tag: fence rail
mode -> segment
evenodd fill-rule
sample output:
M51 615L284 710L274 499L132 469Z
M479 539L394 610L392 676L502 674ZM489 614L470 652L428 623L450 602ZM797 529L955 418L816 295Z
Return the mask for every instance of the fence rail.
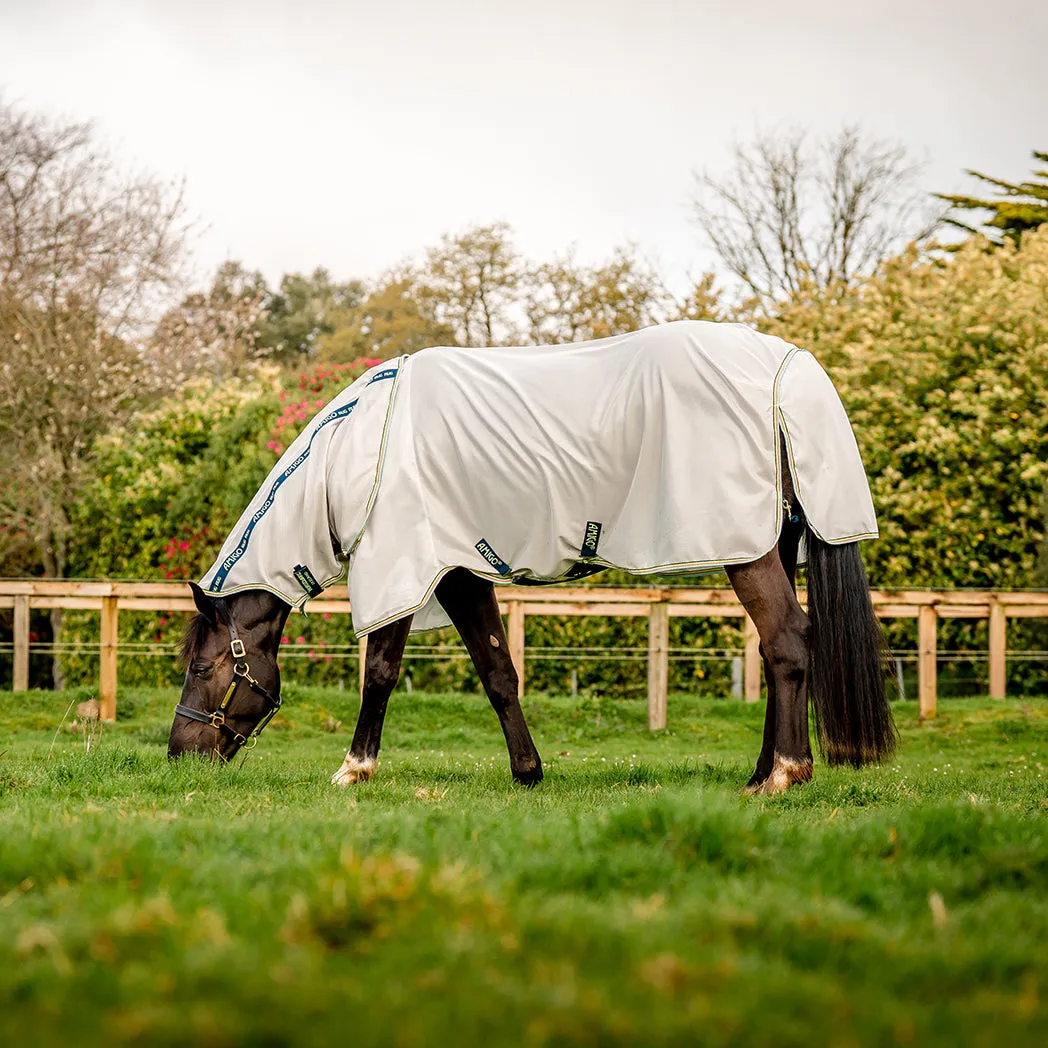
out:
M507 627L510 655L518 672L521 695L525 686L525 618L529 615L647 616L649 624L648 657L648 726L654 730L666 727L670 617L744 618L743 693L747 702L760 700L761 666L756 629L730 588L682 588L523 587L505 586L497 590ZM115 720L118 684L118 624L120 611L194 611L194 603L185 582L88 581L33 579L24 580L0 579L0 607L13 609L14 691L28 689L30 609L98 610L101 617L99 692L102 718ZM991 698L1004 699L1006 694L1007 622L1014 618L1048 618L1048 591L916 590L873 590L873 605L880 618L916 618L918 629L918 695L921 717L933 717L936 711L937 622L943 618L988 619L989 690ZM349 614L351 606L344 586L330 588L322 598L310 602L311 613ZM804 590L798 591L802 605L807 600Z

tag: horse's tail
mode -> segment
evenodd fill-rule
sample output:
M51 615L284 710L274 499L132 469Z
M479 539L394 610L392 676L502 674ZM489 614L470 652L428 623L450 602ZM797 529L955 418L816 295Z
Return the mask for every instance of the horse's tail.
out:
M870 598L867 578L857 543L828 544L806 528L807 553L808 611L810 622L809 688L822 751L830 764L850 763L856 767L888 757L895 749L897 735L887 697L885 675L886 642Z

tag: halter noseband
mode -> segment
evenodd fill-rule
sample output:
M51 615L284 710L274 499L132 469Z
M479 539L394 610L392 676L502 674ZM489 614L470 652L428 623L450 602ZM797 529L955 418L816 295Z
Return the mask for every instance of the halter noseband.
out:
M231 616L220 615L230 634L230 650L234 660L234 675L217 710L209 713L191 708L179 703L175 707L175 715L210 725L219 729L224 728L232 734L237 745L252 748L257 744L258 736L281 707L283 701L278 693L275 697L252 676L243 643ZM253 690L265 698L271 707L247 737L236 731L226 722L227 709L242 680Z

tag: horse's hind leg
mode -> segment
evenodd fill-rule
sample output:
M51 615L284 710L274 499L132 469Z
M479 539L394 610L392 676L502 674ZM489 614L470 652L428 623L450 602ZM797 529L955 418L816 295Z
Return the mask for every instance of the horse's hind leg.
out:
M777 793L793 783L808 781L812 773L812 757L808 733L807 689L808 645L808 620L798 602L790 579L777 549L754 562L727 568L733 588L754 622L760 638L769 684L769 705L766 717L765 742L756 772L749 785L752 792ZM772 740L770 768L767 759L767 746Z
M775 748L777 699L775 673L763 643L759 646L763 662L768 692L762 747L754 772L746 786L751 789L760 786L772 773ZM795 581L799 543L803 528L803 521L799 519L795 521L787 520L783 524L778 545L779 558L791 588L795 593ZM792 486L787 498L792 502Z
M384 718L389 698L399 679L402 658L411 622L410 615L369 634L367 639L364 682L359 715L351 746L341 766L331 779L333 784L343 786L370 779L376 767Z
M518 697L518 676L510 658L507 640L493 584L460 567L447 574L437 587L436 595L462 637L493 708L497 714L507 743L513 778L523 784L534 785L543 779L542 763L524 719Z

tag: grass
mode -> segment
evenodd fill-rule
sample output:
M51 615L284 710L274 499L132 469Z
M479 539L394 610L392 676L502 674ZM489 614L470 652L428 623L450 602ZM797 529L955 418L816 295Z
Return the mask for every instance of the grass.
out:
M62 730L47 755L68 697L43 693L0 698L0 1043L197 1045L472 1044L888 1045L1043 1044L1048 1032L1048 702L949 701L935 723L920 725L913 703L896 707L904 742L893 764L857 772L817 764L815 782L771 801L738 795L758 750L763 709L687 696L670 697L670 731L650 736L641 703L536 697L526 709L548 772L544 785L530 791L512 785L496 719L480 696L396 695L377 779L341 793L327 784L348 743L355 703L344 691L297 688L248 761L224 768L192 760L170 767L163 756L173 692L122 693L120 721L97 737Z

